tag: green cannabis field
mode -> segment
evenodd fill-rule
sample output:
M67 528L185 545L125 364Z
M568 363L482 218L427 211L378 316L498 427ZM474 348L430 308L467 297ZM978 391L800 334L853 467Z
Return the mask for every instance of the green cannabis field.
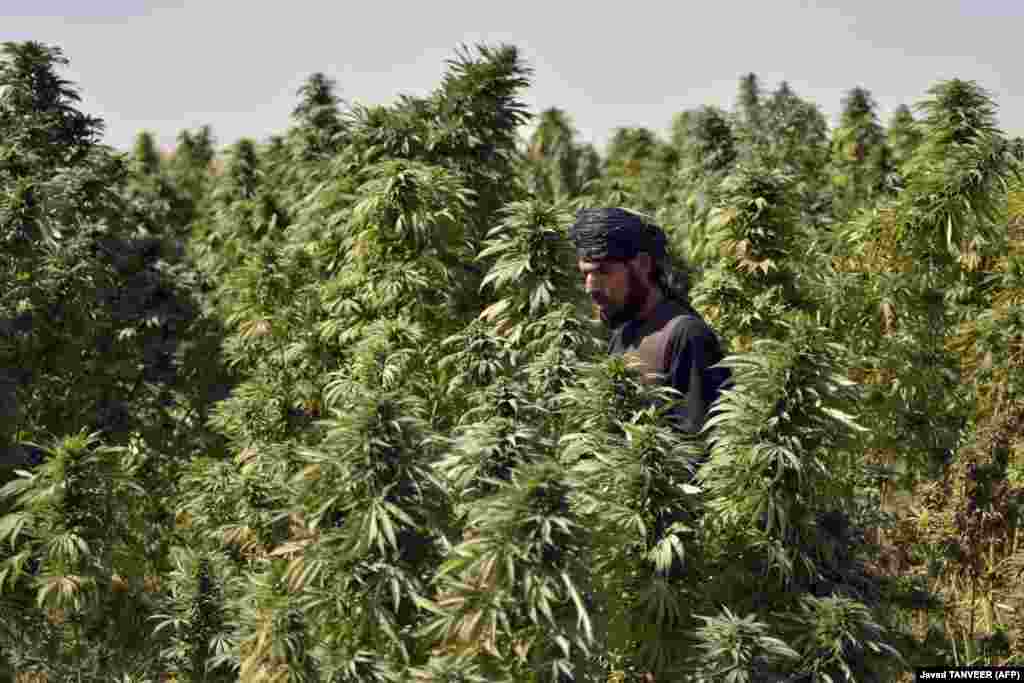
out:
M292 125L275 137L220 147L209 127L181 131L173 153L161 153L145 131L130 154L103 145L103 122L78 108L78 85L60 78L67 59L57 46L6 42L0 65L0 681L151 682L620 681L889 682L927 664L1024 664L1024 266L1024 142L996 129L993 99L971 79L940 82L882 124L868 89L849 90L838 128L785 83L765 90L754 73L741 77L733 111L708 106L678 113L666 138L644 128L619 129L603 154L575 138L569 113L554 108L532 117L519 99L530 86L531 69L516 48L506 45L457 49L433 94L380 106L344 106L336 84L315 73L296 94ZM621 358L609 357L566 233L578 208L621 205L650 214L667 231L674 260L689 273L689 299L722 338L735 383L712 411L711 433L695 438L671 429L660 406L672 391L647 385Z

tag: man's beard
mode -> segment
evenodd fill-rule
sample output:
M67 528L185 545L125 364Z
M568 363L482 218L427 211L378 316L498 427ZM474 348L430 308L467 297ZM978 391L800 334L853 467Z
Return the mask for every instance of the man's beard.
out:
M609 329L614 329L636 318L642 311L649 297L650 289L635 273L631 268L628 275L626 301L620 306L607 309L599 309L599 314L602 321Z

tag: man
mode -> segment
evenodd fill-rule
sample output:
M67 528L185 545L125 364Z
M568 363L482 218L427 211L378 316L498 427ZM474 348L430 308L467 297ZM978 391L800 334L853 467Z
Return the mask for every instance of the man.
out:
M640 215L620 208L600 208L580 211L569 232L576 248L579 269L584 278L585 289L595 304L603 321L612 330L608 353L630 356L640 361L646 382L668 382L683 395L683 403L672 415L674 425L685 433L696 434L703 427L708 410L729 378L728 369L711 367L724 358L716 335L689 304L685 287L676 281L677 275L671 270L663 230ZM673 514L659 516L656 533L658 537L675 521L683 519ZM683 565L677 560L668 572L669 577L681 576ZM645 672L644 681L654 682L654 675Z
M711 368L723 358L719 342L713 331L689 304L684 287L678 285L669 264L664 231L639 214L619 208L600 208L580 211L569 232L577 251L579 268L584 277L585 287L612 333L608 353L630 356L640 361L647 381L665 381L683 394L683 404L673 415L676 426L686 433L695 434L703 427L709 406L718 398L722 386L728 381L729 371L723 368Z

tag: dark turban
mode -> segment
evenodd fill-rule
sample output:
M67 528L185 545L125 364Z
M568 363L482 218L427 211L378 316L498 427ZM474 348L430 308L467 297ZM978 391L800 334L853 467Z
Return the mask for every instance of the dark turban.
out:
M622 260L632 259L640 252L647 252L658 261L666 255L666 236L660 228L639 214L620 208L597 208L578 211L575 224L570 227L569 234L580 257L589 260L611 259Z

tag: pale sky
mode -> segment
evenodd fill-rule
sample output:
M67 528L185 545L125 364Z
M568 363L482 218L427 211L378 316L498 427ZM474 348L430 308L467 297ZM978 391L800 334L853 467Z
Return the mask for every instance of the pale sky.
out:
M932 84L953 77L976 81L993 94L1005 133L1024 136L1024 0L768 0L693 2L516 0L503 2L440 0L414 2L281 0L153 2L121 0L1 0L0 41L34 40L61 47L71 63L63 76L75 82L82 97L81 109L106 121L105 143L127 150L139 130L151 130L162 146L171 147L179 131L209 123L220 145L245 136L260 141L287 128L297 89L312 72L321 71L335 79L342 99L376 105L391 102L397 94L425 95L437 87L458 45L514 43L535 73L522 98L534 113L553 106L568 111L582 140L603 149L616 126L646 126L665 137L674 113L707 104L732 109L740 75L753 70L769 92L784 78L798 94L817 103L834 126L844 93L858 84L873 93L883 124L897 105L918 103Z

